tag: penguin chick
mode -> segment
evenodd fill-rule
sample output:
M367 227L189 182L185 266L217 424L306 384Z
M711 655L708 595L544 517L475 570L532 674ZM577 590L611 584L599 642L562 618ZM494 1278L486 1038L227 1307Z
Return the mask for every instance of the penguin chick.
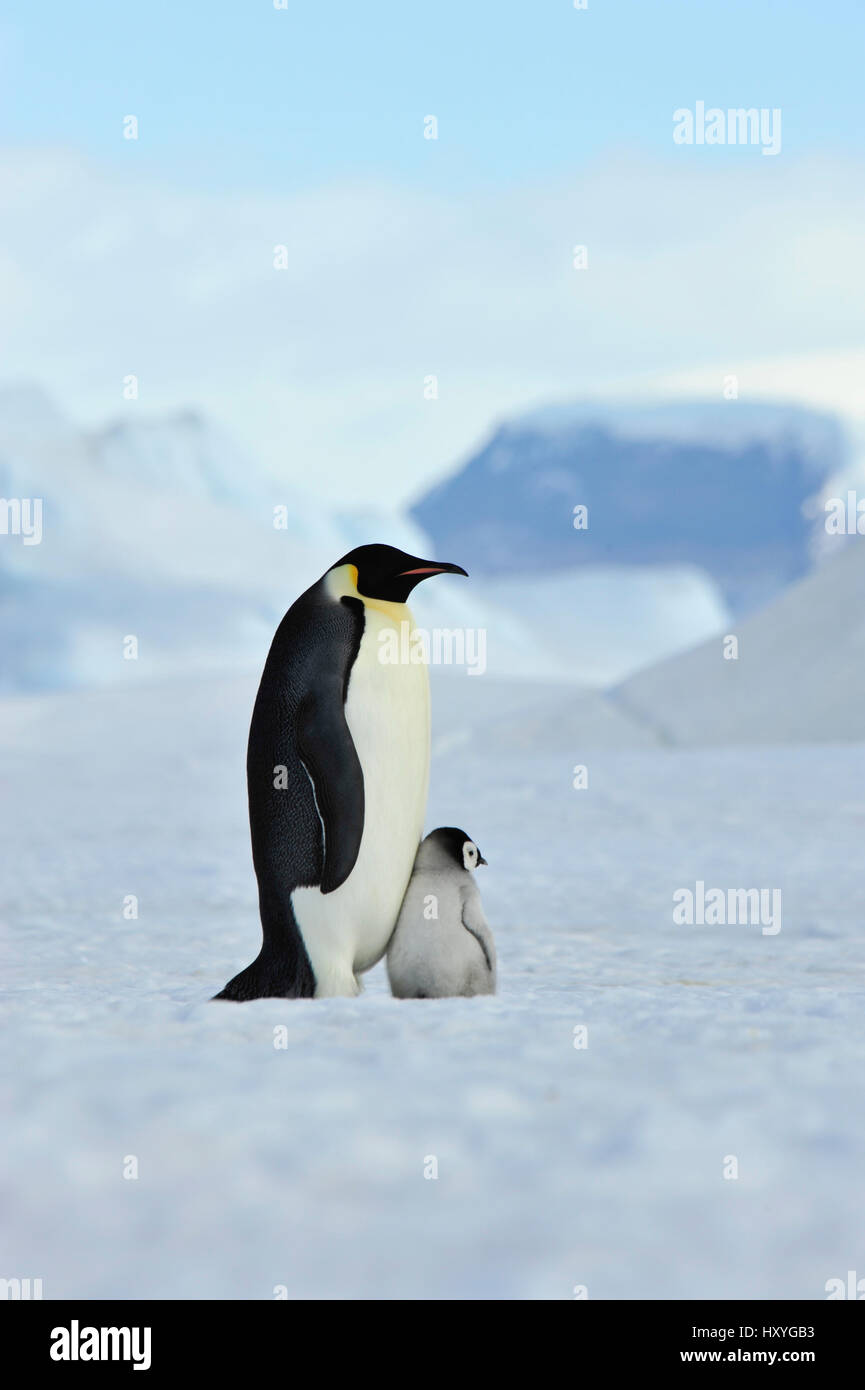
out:
M420 844L395 929L387 951L387 971L393 995L398 998L434 998L496 993L496 955L492 933L485 919L479 892L471 871L486 862L476 844L460 828L444 827L432 831Z

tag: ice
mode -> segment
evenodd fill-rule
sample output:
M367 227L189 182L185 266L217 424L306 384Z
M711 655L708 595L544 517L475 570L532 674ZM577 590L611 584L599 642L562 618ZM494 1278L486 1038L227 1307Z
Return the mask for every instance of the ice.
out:
M478 583L473 546L439 550L408 515L378 505L346 510L335 497L328 506L298 485L296 460L276 475L249 457L222 427L192 409L154 417L130 400L125 415L97 431L85 432L59 413L50 398L34 387L0 388L0 497L42 499L43 541L31 547L14 534L0 538L0 692L113 686L143 674L149 678L259 670L273 629L296 597L353 546L376 540L413 553L460 563L472 573L474 586L440 580L421 589L414 605L419 622L429 629L463 627L486 634L488 671L495 676L603 686L716 633L728 613L716 584L697 566L615 566L524 575L525 556L514 554L513 573ZM141 667L132 673L123 660L123 639L131 635L139 641Z
M677 744L770 743L789 741L839 742L865 739L865 541L860 537L826 537L837 545L815 573L793 586L761 612L677 657L636 675L620 686L613 696L623 714L646 723L659 737ZM724 657L726 637L737 638L736 659Z
M591 1298L825 1298L825 1281L862 1266L863 1076L863 745L687 750L654 746L625 713L581 721L603 698L568 691L454 675L433 685L434 754L428 825L459 823L477 838L490 864L479 881L500 956L500 992L494 999L394 1002L379 965L358 1000L213 1004L208 997L256 952L259 933L246 821L243 747L256 681L243 677L132 684L123 689L10 698L0 703L0 775L2 779L4 1023L3 1276L43 1278L45 1297L265 1298L282 1285L293 1298L568 1298L583 1284ZM754 926L684 927L672 923L672 892L696 883L782 888L783 930L770 937ZM587 766L588 788L573 789L573 764ZM138 919L122 917L128 894L139 898ZM127 1158L138 1159L138 1179L123 1179ZM588 1026L588 1047L573 1047L578 1026ZM733 1156L740 1176L723 1178Z
M815 526L813 501L830 478L841 477L852 464L859 440L847 422L825 413L788 405L718 399L699 401L577 401L522 414L500 424L466 462L419 498L410 513L440 546L473 555L474 573L501 577L530 572L621 566L696 567L712 578L735 613L751 612L812 568ZM634 568L632 593L643 593L645 569ZM652 623L663 625L663 604Z

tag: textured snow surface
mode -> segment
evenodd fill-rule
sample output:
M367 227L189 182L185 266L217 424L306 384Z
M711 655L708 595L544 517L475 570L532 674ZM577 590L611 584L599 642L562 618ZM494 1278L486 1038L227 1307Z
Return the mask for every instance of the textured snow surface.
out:
M660 740L682 745L696 744L860 741L865 739L865 542L857 535L851 542L840 536L841 546L816 572L788 589L767 608L728 630L739 638L738 658L724 660L724 638L720 635L683 654L635 675L612 693L621 712L655 730Z
M468 679L434 691L434 756L429 824L461 823L491 862L479 881L499 949L501 990L496 999L394 1002L379 965L358 1000L237 1005L206 1001L257 950L258 928L245 822L244 743L255 682L237 679L6 700L0 708L3 855L4 1105L1 1276L43 1278L45 1297L270 1298L279 1284L292 1296L570 1298L581 1283L592 1297L825 1297L824 1283L865 1261L863 1080L864 754L862 746L690 751L645 747L586 750L575 722L547 728L536 749L489 736L526 712L526 688L518 695ZM765 937L757 926L685 927L672 923L672 893L702 878L710 886L782 888L783 930ZM572 766L587 763L589 788L572 789ZM139 919L122 919L124 895L139 897ZM139 1179L123 1180L124 1158L137 1156ZM738 1158L739 1180L723 1179L726 1156ZM588 1025L588 1048L573 1048L575 1026ZM566 696L538 690L542 713ZM429 1156L438 1159L438 1179L423 1177ZM276 1026L287 1028L287 1047L274 1048Z

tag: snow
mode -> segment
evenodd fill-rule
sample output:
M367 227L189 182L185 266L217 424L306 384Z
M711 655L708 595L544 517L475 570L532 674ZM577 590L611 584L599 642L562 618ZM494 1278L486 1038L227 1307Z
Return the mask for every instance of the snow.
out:
M260 669L276 624L295 598L350 548L373 539L426 555L430 542L406 516L372 506L355 512L325 509L287 476L273 477L245 457L221 429L190 410L165 419L131 418L86 436L57 412L49 398L35 388L0 389L0 496L43 500L43 535L40 545L24 545L21 536L6 535L0 548L0 644L4 651L0 691L88 688L172 676ZM529 658L537 674L562 674L554 654L534 641L529 625L516 620L494 603L472 606L441 582L422 602L423 620L429 627L476 626L499 634L491 661L499 674L510 674ZM133 671L122 655L127 634L139 640L139 664ZM284 508L275 527L274 508Z
M0 497L43 500L43 541L27 546L18 535L0 537L0 645L5 651L0 687L3 692L112 686L139 677L122 658L124 637L138 638L142 673L152 678L260 669L274 627L291 602L345 552L372 539L413 553L458 562L475 575L475 552L441 553L407 514L375 506L346 510L334 497L326 507L296 481L302 471L292 459L278 476L248 457L219 425L191 409L155 418L130 400L122 417L97 432L85 432L60 414L49 397L34 387L0 387ZM488 671L501 679L520 677L597 686L621 679L718 631L727 616L718 588L701 569L679 565L596 569L504 577L471 587L439 580L420 589L415 606L419 621L428 628L468 627L488 634Z
M215 1004L208 997L257 950L258 928L247 838L243 757L255 680L244 676L7 699L1 705L5 1110L14 1120L2 1136L3 1276L43 1278L45 1297L270 1298L279 1284L293 1297L570 1299L577 1284L593 1298L823 1298L825 1281L862 1265L863 1078L863 745L681 750L657 746L619 710L586 725L556 721L569 692L456 675L434 681L434 764L428 824L463 824L491 863L479 882L500 955L500 993L493 999L394 1002L379 965L358 1000ZM783 929L773 937L752 926L682 927L672 923L672 893L701 879L711 885L783 889ZM588 765L588 789L571 787L574 763ZM126 894L139 896L138 920L121 916ZM722 1178L728 1155L738 1158L738 1180ZM121 1176L128 1155L139 1162L137 1181ZM577 1026L588 1025L588 1048L572 1046ZM597 711L600 695L574 696ZM439 1178L423 1177L433 1155Z
M648 725L660 738L681 745L730 743L829 742L865 740L865 542L859 537L829 536L836 550L811 576L794 585L759 613L695 648L634 676L612 693L621 713ZM728 635L738 638L737 659L724 659L724 640Z
M443 550L472 556L472 574L500 577L581 567L688 566L710 575L735 613L752 612L814 567L817 499L828 480L847 476L855 461L856 440L840 420L795 406L717 399L699 402L578 401L521 414L500 424L461 466L416 501L410 513ZM632 578L632 591L639 593L644 569ZM664 621L658 612L649 628Z
M541 431L550 436L569 435L588 424L601 425L619 439L651 439L703 445L710 439L716 448L737 451L757 441L781 448L794 441L814 469L814 478L820 478L823 460L839 451L839 422L832 415L786 402L767 400L684 400L680 398L657 399L650 402L621 396L612 399L568 400L523 411L511 425Z
M714 448L737 452L756 441L784 449L793 440L813 469L814 479L820 479L824 460L840 451L840 424L833 415L790 403L765 400L744 401L663 399L649 402L620 397L549 404L518 415L510 427L537 429L550 436L567 435L587 425L600 425L620 439L667 441L704 445L710 440Z
M612 565L561 570L548 575L526 574L499 577L493 581L481 578L472 583L470 601L480 601L520 622L547 655L542 665L536 665L529 651L522 652L522 668L541 680L574 680L575 672L581 684L602 688L641 669L694 646L727 628L732 620L720 590L708 574L692 566L637 565L625 567ZM513 660L502 667L502 674L508 674L517 665ZM498 648L502 632L498 624L492 635Z

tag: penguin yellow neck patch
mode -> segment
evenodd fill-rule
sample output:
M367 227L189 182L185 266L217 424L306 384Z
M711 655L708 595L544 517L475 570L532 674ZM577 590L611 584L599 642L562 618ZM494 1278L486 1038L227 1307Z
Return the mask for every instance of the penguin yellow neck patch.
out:
M346 564L330 571L326 579L326 586L328 593L332 598L337 599L345 596L360 598L357 588L358 571L354 565Z
M328 591L333 598L340 598L346 596L359 598L366 607L376 610L395 624L408 620L413 623L413 617L407 604L368 597L358 590L358 571L355 565L347 564L331 571L328 576Z

